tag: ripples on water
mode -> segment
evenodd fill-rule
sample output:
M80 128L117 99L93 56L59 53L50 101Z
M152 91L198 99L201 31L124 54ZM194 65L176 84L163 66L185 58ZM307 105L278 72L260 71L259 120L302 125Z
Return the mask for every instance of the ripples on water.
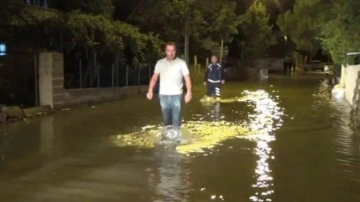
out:
M342 168L344 175L350 182L350 187L357 188L360 184L360 136L350 129L349 125L350 123L350 107L345 100L341 99L334 98L330 103L332 108L330 116L334 118L333 129L336 131L334 141L336 146L337 158L338 163L342 166ZM357 192L356 198L360 201L360 192Z
M177 146L176 150L166 151L166 159L162 159L158 175L160 179L157 185L157 188L164 201L168 196L174 200L179 197L175 195L173 189L182 190L183 184L180 179L177 179L179 175L178 171L180 168L179 162L181 161L180 154L184 154L188 156L192 156L197 153L203 153L203 155L211 155L216 147L227 139L234 138L244 138L257 143L253 153L258 157L255 172L255 180L253 184L254 192L250 199L252 201L271 201L271 197L274 192L274 184L272 175L272 171L269 165L269 161L276 159L269 144L275 140L274 130L275 132L283 123L284 110L279 106L276 95L272 96L264 90L258 90L256 91L244 91L241 97L233 101L236 102L244 102L248 105L253 108L253 113L250 113L247 119L230 122L226 120L226 116L221 111L221 104L215 104L212 109L203 115L196 114L193 116L199 120L186 122L182 125L187 130L193 139L190 143ZM156 147L156 138L160 125L144 126L141 132L126 134L120 134L113 138L113 142L119 146L130 146L152 148ZM210 194L210 199L215 200L226 200L226 196ZM171 176L167 174L167 172L171 172ZM202 192L207 188L204 186ZM164 151L159 153L164 155Z
M146 125L127 134L114 134L109 141L102 138L85 143L81 140L81 145L87 145L79 155L60 163L65 168L56 170L59 176L39 172L29 181L33 185L40 184L45 187L39 190L34 185L35 198L52 197L74 197L73 193L81 191L94 198L105 196L115 198L129 194L129 187L145 201L236 201L237 199L245 201L290 201L289 196L300 196L298 200L305 196L327 200L334 196L343 197L346 193L350 199L360 198L358 188L360 184L360 139L349 129L349 105L338 99L331 99L329 87L323 83L316 90L304 88L297 97L286 93L290 89L284 88L280 97L272 86L265 86L270 90L244 91L237 97L229 99L224 102L202 107L185 122L183 131L188 142L182 145L159 145L157 137L161 125ZM48 119L41 119L42 145L39 152L55 152L54 142L62 144L60 140L53 138L64 131L55 130L53 116ZM278 101L281 97L281 104L287 107L286 114L295 113L286 118L286 126L282 128L285 114ZM322 182L316 178L312 184L307 183L307 175L318 177L327 182ZM294 164L301 176L291 176L295 179L286 179L290 175L298 173L290 169ZM302 150L294 152L293 143L302 144ZM57 185L47 187L42 178L43 174L48 181ZM124 150L136 156L130 158L126 152L119 156ZM132 147L137 149L126 149L112 148L115 147ZM12 137L12 134L5 131L3 136ZM326 142L318 148L313 148L320 142ZM298 157L303 158L301 162L296 162ZM126 201L130 201L134 195L129 196ZM320 151L315 157L311 153ZM274 163L277 167L274 174L273 167ZM312 164L320 159L321 163ZM60 178L65 182L57 182ZM290 183L289 188L283 188ZM290 138L294 142L287 142ZM306 165L300 164L309 161ZM309 152L304 155L302 151ZM281 127L282 131L276 131ZM339 192L334 194L330 191Z
M315 99L313 106L314 109L318 111L322 111L330 112L329 116L332 120L332 129L336 131L334 141L336 145L336 151L339 155L337 160L345 167L345 172L350 175L351 181L357 181L357 183L360 183L360 178L358 174L360 171L360 139L358 135L354 133L349 126L350 124L350 114L351 108L344 98L339 98L331 95L331 87L326 83L322 83L317 90L313 95Z
M330 95L332 86L331 86L326 83L321 83L318 88L312 96L314 100L313 105L312 105L315 112L320 116L325 113L328 117L323 118L333 125L329 128L322 127L322 130L332 130L335 137L327 137L332 138L335 146L335 151L337 154L336 159L343 173L341 176L334 176L349 181L349 189L357 189L360 184L360 140L359 135L354 133L349 126L350 124L350 112L351 108L345 99ZM360 201L360 191L354 196L348 196L352 199L356 198ZM349 190L351 194L355 193Z

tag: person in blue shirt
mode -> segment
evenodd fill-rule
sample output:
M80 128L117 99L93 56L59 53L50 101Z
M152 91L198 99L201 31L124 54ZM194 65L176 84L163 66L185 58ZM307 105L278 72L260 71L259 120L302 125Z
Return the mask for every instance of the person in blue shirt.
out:
M204 76L204 85L208 86L207 87L207 90L206 95L208 98L214 96L215 96L218 101L220 99L221 91L221 85L226 83L225 82L225 76L224 69L218 62L218 58L216 55L212 55L211 58L211 64L208 66Z

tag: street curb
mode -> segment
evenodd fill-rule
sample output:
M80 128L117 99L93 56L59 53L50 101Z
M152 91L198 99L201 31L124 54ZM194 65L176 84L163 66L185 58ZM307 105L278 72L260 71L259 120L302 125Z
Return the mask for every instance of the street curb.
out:
M116 99L103 100L95 101L89 101L77 103L68 103L54 106L53 108L49 105L37 107L23 108L16 106L7 106L0 104L0 124L5 123L15 122L23 120L27 118L31 118L39 116L43 116L51 114L70 110L70 108L77 108L85 105L88 106L96 105L104 103L114 102L125 99L143 96L145 97L145 90L144 92L140 90L134 93L121 95Z
M51 113L51 107L50 105L46 105L46 106L37 107L27 108L23 109L24 113L24 116L27 118L37 116L45 115L49 113L50 111Z
M21 107L17 106L6 106L2 105L4 106L0 109L0 124L3 123L15 122L23 120L25 118L30 118L32 117L45 115L51 112L51 106L47 105L47 106L36 107L26 108L22 109Z

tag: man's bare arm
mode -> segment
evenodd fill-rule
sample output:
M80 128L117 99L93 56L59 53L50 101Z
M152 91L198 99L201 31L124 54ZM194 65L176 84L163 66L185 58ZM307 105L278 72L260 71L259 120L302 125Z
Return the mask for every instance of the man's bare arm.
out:
M189 75L185 75L187 76L184 76L185 83L187 90L187 92L185 96L185 101L186 103L190 102L190 101L192 98L192 87L191 80Z
M152 93L157 82L159 77L159 74L158 73L154 73L151 79L149 84L148 93L150 92Z
M190 93L191 95L192 89L192 85L191 80L189 75L185 75L187 76L184 76L185 83L187 91L187 93Z
M159 74L158 73L154 73L150 81L148 91L146 95L147 99L151 100L153 97L153 91L159 77Z

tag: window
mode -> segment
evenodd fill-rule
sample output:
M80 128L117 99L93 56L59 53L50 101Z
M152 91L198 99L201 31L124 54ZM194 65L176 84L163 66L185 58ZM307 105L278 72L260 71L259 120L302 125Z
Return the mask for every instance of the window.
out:
M2 56L6 55L7 50L6 49L6 44L4 43L0 43L0 56Z

